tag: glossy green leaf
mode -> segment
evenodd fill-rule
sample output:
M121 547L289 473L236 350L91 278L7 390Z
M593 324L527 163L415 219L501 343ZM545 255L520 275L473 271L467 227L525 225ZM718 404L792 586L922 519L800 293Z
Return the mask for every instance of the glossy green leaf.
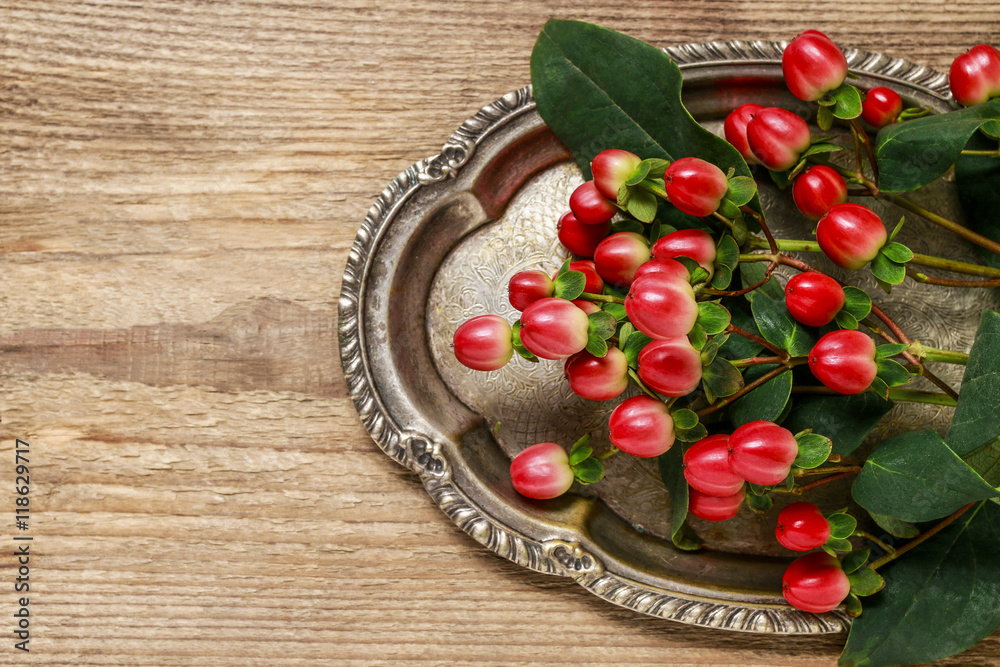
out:
M980 321L967 365L964 373L957 406L946 440L960 457L968 454L1000 436L1000 387L1000 314L994 311L984 311Z
M862 98L860 92L850 83L845 81L841 86L827 93L826 97L835 101L829 108L833 116L842 119L848 120L859 117L862 111Z
M908 344L884 344L876 347L876 359L885 359L897 355L906 350L911 346Z
M698 415L693 411L689 409L678 409L671 413L672 418L675 428L686 430L692 429L698 425L699 421Z
M842 568L846 574L850 574L856 571L864 565L868 560L870 556L870 550L866 549L852 551L843 557Z
M1000 159L993 157L963 155L956 160L954 169L956 190L966 225L972 230L993 241L1000 242L1000 218L997 214L1000 209ZM965 147L971 150L996 150L998 145L996 140L989 139L981 133L976 133ZM1000 268L1000 256L988 250L975 246L976 250L987 265Z
M765 494L761 495L747 494L745 497L745 501L748 507L753 511L759 513L767 513L773 506L773 501L771 497Z
M857 527L857 522L855 518L849 514L843 513L834 513L827 517L831 527L831 537L839 539L846 539L853 535Z
M770 421L777 421L790 397L792 386L792 371L782 373L749 392L733 402L729 409L728 415L730 420L735 427L757 420ZM762 365L753 367L747 370L744 376L747 382L751 382L777 366L771 365Z
M902 521L891 516L869 512L870 515L877 525L892 536L904 539L910 539L917 536L920 532L918 528L911 523Z
M752 176L742 156L726 141L703 127L692 118L681 102L682 75L676 65L663 51L630 37L589 23L552 19L545 24L532 51L530 66L534 97L541 117L573 154L586 178L591 178L590 162L597 153L608 148L625 149L642 157L672 160L687 156L696 156L714 164L726 172L732 167L739 176ZM756 197L750 205L759 211L759 201Z
M845 304L843 310L851 314L858 320L864 319L870 314L872 305L871 299L865 291L853 286L844 286L845 300Z
M821 130L826 131L831 130L834 120L834 116L828 107L824 106L819 106L817 112L817 125Z
M910 382L910 374L901 364L891 359L884 358L882 359L877 359L877 377L881 378L889 387L904 385Z
M913 257L913 252L906 246L897 242L889 242L879 251L893 261L899 263L905 263L910 261Z
M585 485L592 484L600 481L604 478L605 469L601 462L593 458L587 458L572 467L577 481Z
M671 521L671 538L674 545L680 549L693 550L700 547L700 541L687 524L688 508L688 485L683 473L683 449L680 443L675 443L667 452L659 456L657 461L660 475L669 494L672 508Z
M836 555L835 551L845 551L850 552L853 548L851 542L845 539L830 537L823 546L823 549L832 555Z
M1000 487L1000 439L991 442L963 457L963 461L968 465L990 485L996 487Z
M935 180L957 161L970 138L989 119L1000 118L1000 100L994 100L987 103L948 113L929 116L901 123L891 124L879 131L874 145L880 174L879 187L883 192L904 192L914 190Z
M734 176L728 180L728 190L725 197L737 206L742 206L747 204L753 199L757 192L756 183L752 177L746 176Z
M625 184L627 186L634 186L646 179L650 172L651 168L651 164L649 160L642 160L630 176L626 179Z
M617 319L610 313L604 311L600 311L589 314L589 327L588 332L603 339L607 339L614 335L617 329Z
M698 316L697 321L703 328L708 335L714 335L720 333L726 329L730 322L730 315L728 310L720 304L708 301L698 303Z
M845 310L841 310L836 314L834 322L838 327L842 329L857 330L859 326L858 320L851 314Z
M865 601L865 613L853 623L844 652L839 661L840 667L886 667L930 662L956 654L974 645L1000 627L1000 561L997 557L997 546L1000 542L1000 507L992 503L984 503L968 512L942 531L886 567L882 573L888 583L881 592Z
M832 441L827 436L809 432L801 432L795 436L798 446L798 453L793 463L794 467L805 469L813 469L823 464L829 457L832 447Z
M918 522L935 520L947 516L967 503L1000 496L999 492L987 483L953 452L934 430L906 432L883 442L867 459L852 488L852 494L856 502L870 512L889 515L905 521Z
M519 332L521 324L519 320L512 325L512 345L516 353L523 358L534 363L538 363L538 358L524 347L521 341Z
M894 404L870 393L846 396L806 395L796 395L793 400L793 409L783 425L794 433L810 428L831 438L833 445L833 453L842 456L847 456L853 453Z
M689 340L694 348L698 350L702 350L707 342L707 335L704 329L697 321L689 333L687 335Z
M639 189L633 189L630 193L626 206L628 213L635 217L639 221L647 223L651 222L656 216L659 201L655 195L645 190Z
M602 358L607 355L608 348L607 341L603 338L592 334L588 336L588 340L585 349L588 353L596 357Z
M574 448L574 450L570 452L569 459L569 465L574 466L589 458L593 452L592 448L588 447L581 447L579 448Z
M702 382L706 393L719 398L731 396L740 390L743 385L743 377L739 370L733 366L731 362L721 357L716 357L712 363L703 369Z
M848 577L851 587L851 592L858 596L871 596L883 589L885 585L884 579L875 571L868 567L864 567L848 575Z
M729 234L724 234L720 239L717 248L715 262L716 268L723 267L734 269L739 265L739 247L733 236Z
M872 274L879 280L890 285L900 285L905 279L905 267L901 264L892 260L884 254L878 254L872 261L870 265Z
M710 282L712 287L719 290L724 290L728 288L731 283L733 275L731 269L725 266L716 267L715 272Z
M560 272L555 279L553 296L569 300L573 300L578 298L583 293L586 282L586 277L583 272L574 270L564 272Z
M783 296L776 298L766 288L771 286L773 281L769 282L751 293L751 309L761 335L765 340L795 356L806 356L817 341L812 333L803 325L795 320L788 311Z
M641 351L648 343L652 342L653 339L638 331L634 331L629 337L622 350L630 367L634 369L637 368L637 362L638 356Z
M756 356L763 348L757 343L734 333L721 348L721 353L731 359L742 359ZM759 331L753 318L748 303L737 299L728 300L731 319L731 323L749 333L759 336Z

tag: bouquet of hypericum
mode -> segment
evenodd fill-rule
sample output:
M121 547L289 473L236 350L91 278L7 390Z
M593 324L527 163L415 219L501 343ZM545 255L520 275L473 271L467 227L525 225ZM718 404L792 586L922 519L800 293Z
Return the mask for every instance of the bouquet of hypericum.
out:
M1000 627L1000 313L984 311L971 352L942 350L915 341L866 291L835 279L800 258L818 252L846 271L868 271L885 292L909 279L932 289L993 288L1000 282L1000 129L1000 82L1000 52L983 44L956 58L949 76L954 99L967 108L943 114L907 107L891 88L855 88L843 51L821 32L807 31L793 40L783 53L783 75L794 96L809 103L821 133L837 129L847 142L815 136L802 116L781 108L742 104L725 118L725 141L696 123L681 104L681 74L665 53L617 33L585 23L553 21L546 25L531 56L533 91L542 117L572 152L588 180L573 193L559 225L559 239L573 255L553 277L539 270L521 271L509 282L509 303L522 314L514 325L493 314L463 322L454 335L455 356L468 367L496 371L512 358L565 360L565 376L576 395L597 401L618 399L632 384L641 391L619 403L609 417L609 445L597 446L587 435L575 443L541 443L526 447L511 463L512 484L523 495L543 500L601 479L609 455L657 457L673 507L673 543L682 550L700 548L686 516L722 522L742 511L769 512L775 494L803 495L830 482L853 477L852 494L866 525L877 525L895 538L896 548L859 527L857 515L803 501L787 505L777 515L776 539L786 548L807 553L791 563L783 578L783 597L798 609L819 614L843 605L854 620L842 665L906 664L943 658L971 646ZM896 400L955 407L946 436L931 430L906 432L880 443L863 459L857 448ZM904 211L943 227L983 249L983 265L916 254L899 240ZM756 178L771 179L815 225L815 239L781 239L772 234L758 194ZM940 179L954 164L967 225L953 222L902 195ZM899 220L887 220L847 197L884 199L901 209ZM959 392L933 373L937 363L967 365ZM823 406L798 411L791 395L829 398ZM924 265L966 276L943 278L922 273ZM907 387L918 376L934 384L933 392ZM782 285L775 270L783 265L795 273Z

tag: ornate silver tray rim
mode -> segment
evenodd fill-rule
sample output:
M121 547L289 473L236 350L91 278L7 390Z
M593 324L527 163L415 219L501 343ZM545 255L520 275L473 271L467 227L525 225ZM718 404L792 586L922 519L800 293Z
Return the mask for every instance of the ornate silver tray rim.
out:
M787 606L736 600L712 599L680 590L676 583L651 580L615 558L581 544L583 540L526 534L510 526L507 517L497 517L486 511L470 492L455 481L454 464L441 441L411 424L400 423L387 404L367 347L365 324L365 299L372 272L378 268L377 253L383 238L401 210L427 186L457 176L487 137L536 107L529 86L501 97L472 116L448 139L440 153L417 162L398 175L378 197L365 218L348 257L339 303L338 343L349 392L364 425L380 448L390 457L417 473L434 502L466 533L501 556L532 570L569 577L601 598L642 613L700 626L761 633L812 634L844 632L851 622L841 610L819 615L804 613ZM698 69L716 65L753 64L779 68L785 42L733 41L675 46L663 49L687 75L696 78ZM844 50L851 70L877 80L902 83L944 103L950 100L947 75L906 61L855 49Z

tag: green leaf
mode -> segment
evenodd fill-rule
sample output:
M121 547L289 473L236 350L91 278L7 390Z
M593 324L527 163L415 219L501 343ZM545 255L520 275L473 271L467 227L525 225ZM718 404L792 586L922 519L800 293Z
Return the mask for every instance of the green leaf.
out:
M722 199L718 208L717 211L720 215L729 219L734 219L741 216L741 212L739 206L728 199Z
M805 469L813 469L827 461L832 449L832 441L827 436L809 432L802 432L795 436L799 448L797 456L793 463L794 467Z
M716 289L723 290L728 288L732 280L732 270L724 266L719 266L715 268L715 272L710 282L711 286Z
M625 355L629 366L634 369L637 368L637 362L638 356L641 351L648 343L652 342L653 339L638 331L634 331L629 337L622 350Z
M825 97L834 100L835 104L829 107L832 115L838 118L848 120L856 118L861 115L862 107L862 98L860 93L857 88L845 81L841 86L827 93Z
M852 494L856 502L870 512L889 515L904 521L921 522L944 518L967 503L1000 496L999 492L987 483L953 452L934 430L907 432L883 442L868 458L852 486Z
M655 195L648 191L640 189L632 189L627 204L627 211L638 220L642 222L649 223L655 218L659 201Z
M1000 439L991 442L963 457L963 461L968 465L990 485L994 487L1000 487Z
M527 360L536 363L538 362L538 358L524 347L521 341L519 333L521 325L519 320L512 325L512 345L515 351L518 355Z
M760 495L750 494L745 495L745 501L748 507L753 511L759 513L764 513L769 511L773 506L773 500L769 495L765 494Z
M905 263L910 261L913 257L913 252L906 246L897 242L889 242L879 251L893 261L899 263Z
M816 342L815 337L801 324L796 321L787 310L783 294L778 287L779 296L775 296L770 288L775 282L771 281L751 293L751 310L761 334L765 340L795 356L806 356Z
M720 343L713 339L707 342L703 347L700 355L703 367L704 366L710 365L714 360L720 348Z
M648 165L648 177L653 177L662 179L666 170L669 166L670 162L666 160L655 158L649 158L642 161L644 164Z
M873 595L883 589L885 585L885 581L879 574L869 567L865 567L848 575L852 593L861 597Z
M864 319L870 314L872 305L871 299L865 291L853 286L844 286L845 302L843 310L851 314L858 320Z
M826 131L830 130L832 128L834 117L829 108L825 106L819 106L817 113L817 125L821 130Z
M582 447L578 448L574 448L569 457L569 464L571 467L576 465L589 458L593 452L592 448L588 447Z
M917 536L920 532L918 528L911 523L902 521L888 515L879 514L870 512L869 514L878 526L894 537L905 539L910 539Z
M777 421L789 400L793 383L791 370L782 373L749 392L733 402L728 411L728 417L735 427L754 421ZM745 374L745 381L751 382L777 366L773 365L762 365L749 368Z
M876 347L876 359L878 360L888 358L897 355L906 350L911 346L908 344L884 344Z
M880 593L866 601L864 614L853 623L844 652L840 659L839 667L885 667L930 662L956 654L976 644L1000 627L1000 560L996 557L1000 536L1000 507L992 503L986 503L968 512L942 531L886 567L884 575L888 584Z
M853 535L857 527L857 520L852 516L845 513L834 513L827 517L830 524L832 537L838 539L846 539Z
M857 330L859 325L858 320L852 315L844 310L840 310L835 317L835 323L839 328L844 329Z
M910 374L901 364L891 359L882 358L877 360L877 377L881 379L890 387L898 386L907 384L910 380Z
M871 271L875 278L890 285L900 285L905 279L905 266L890 259L884 254L879 254L871 262Z
M801 154L800 158L805 158L809 156L824 153L838 152L844 149L839 145L827 142L818 142L811 145Z
M587 485L599 482L604 477L605 469L601 462L593 458L587 458L572 467L576 478L581 484Z
M644 157L672 160L686 156L696 156L714 164L725 172L734 167L736 175L751 176L747 165L736 149L693 119L681 102L682 76L676 64L662 51L638 40L592 24L555 19L546 22L531 54L531 77L538 110L544 121L573 154L585 177L591 178L590 162L597 153L608 148L620 148ZM760 201L755 197L750 205L760 213Z
M695 349L700 350L704 347L707 342L707 336L705 330L700 324L696 322L691 331L687 335L690 342Z
M894 404L871 393L863 393L849 396L798 395L793 399L793 409L783 425L794 433L811 428L829 437L833 443L833 453L842 456L847 456L853 453Z
M872 381L869 390L877 395L881 398L888 400L889 396L889 385L880 377L876 376Z
M831 537L827 541L823 546L824 550L833 555L835 551L850 551L853 549L853 545L848 541L849 540Z
M1000 436L1000 412L997 408L1000 403L1000 314L994 311L983 312L963 378L958 401L951 426L946 437L948 444L960 456L966 455Z
M672 419L675 427L684 430L689 430L697 426L699 422L699 417L694 411L685 408L676 410L671 413Z
M996 242L1000 242L1000 219L996 214L1000 209L1000 159L984 156L963 155L956 160L954 171L958 200L967 226L972 230ZM965 147L971 150L984 150L997 149L997 141L989 139L977 132ZM984 263L994 267L1000 267L1000 256L988 250L975 246Z
M849 593L847 597L844 601L845 610L850 617L856 618L862 615L863 609L860 599L852 593Z
M983 124L992 119L1000 117L1000 99L956 111L889 125L879 131L874 145L880 174L879 187L882 192L904 192L914 190L935 180L959 159L961 152L969 140Z
M735 205L740 206L748 204L754 197L757 193L756 181L752 177L746 176L734 176L728 180L728 190L725 197Z
M726 308L715 302L706 301L698 303L698 314L697 323L700 324L708 335L714 335L723 332L730 323L730 313Z
M687 524L686 520L688 515L688 485L683 473L683 449L678 442L666 452L659 456L657 461L660 474L666 488L669 493L672 507L671 527L671 539L676 547L686 550L692 550L700 547L700 541Z
M730 359L742 359L756 356L763 349L759 344L737 334L733 334L722 347L720 351ZM752 334L759 336L759 331L749 310L749 304L733 298L729 303L729 307L732 324Z
M894 239L902 229L905 222L905 216L901 216L900 219L889 234L888 241L893 241ZM909 261L908 259L904 261Z
M627 313L623 304L609 302L602 304L602 311L612 316L618 321L627 321Z
M739 265L739 247L733 236L729 234L724 234L719 240L717 246L715 262L714 262L716 269L723 267L734 269Z
M599 311L589 315L589 326L588 333L606 340L615 334L617 327L618 320L610 313L603 311Z
M681 442L692 443L707 437L708 433L706 428L703 424L699 423L691 429L682 429L675 427L675 438Z
M652 166L648 160L642 160L633 172L627 179L625 182L625 186L634 186L642 182L649 174Z
M870 556L870 550L866 549L856 550L846 554L842 562L842 568L846 574L850 574L856 571L864 565L868 560Z
M608 346L605 339L592 334L588 336L588 340L585 349L588 353L598 358L602 358L607 354Z
M586 282L586 277L584 273L580 271L570 270L572 271L560 272L555 279L553 296L569 300L577 299L583 293Z
M636 330L630 321L625 321L621 326L618 332L618 347L624 351L629 338Z
M645 230L643 224L635 220L629 219L623 219L612 222L612 233L627 232L633 232L643 234Z
M729 361L721 357L716 357L712 363L703 369L702 381L706 391L717 397L725 397L733 395L743 387L743 377L739 370Z

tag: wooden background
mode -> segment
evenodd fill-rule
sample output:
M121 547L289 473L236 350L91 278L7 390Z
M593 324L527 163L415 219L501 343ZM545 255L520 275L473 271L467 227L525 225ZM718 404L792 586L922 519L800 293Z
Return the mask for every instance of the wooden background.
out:
M346 391L335 339L341 273L357 229L378 192L401 170L437 150L452 131L479 107L529 82L528 59L536 34L549 16L592 20L659 45L723 39L789 39L807 27L824 30L844 45L864 47L940 68L975 42L1000 42L1000 18L995 0L838 3L771 1L596 2L315 0L215 2L196 0L1 0L0 5L0 589L0 663L82 665L517 664L832 665L844 638L764 637L705 630L641 616L600 601L568 581L531 573L500 559L467 537L434 506L415 477L384 456L362 428ZM13 439L31 442L31 654L13 650ZM996 635L947 665L1000 665Z

